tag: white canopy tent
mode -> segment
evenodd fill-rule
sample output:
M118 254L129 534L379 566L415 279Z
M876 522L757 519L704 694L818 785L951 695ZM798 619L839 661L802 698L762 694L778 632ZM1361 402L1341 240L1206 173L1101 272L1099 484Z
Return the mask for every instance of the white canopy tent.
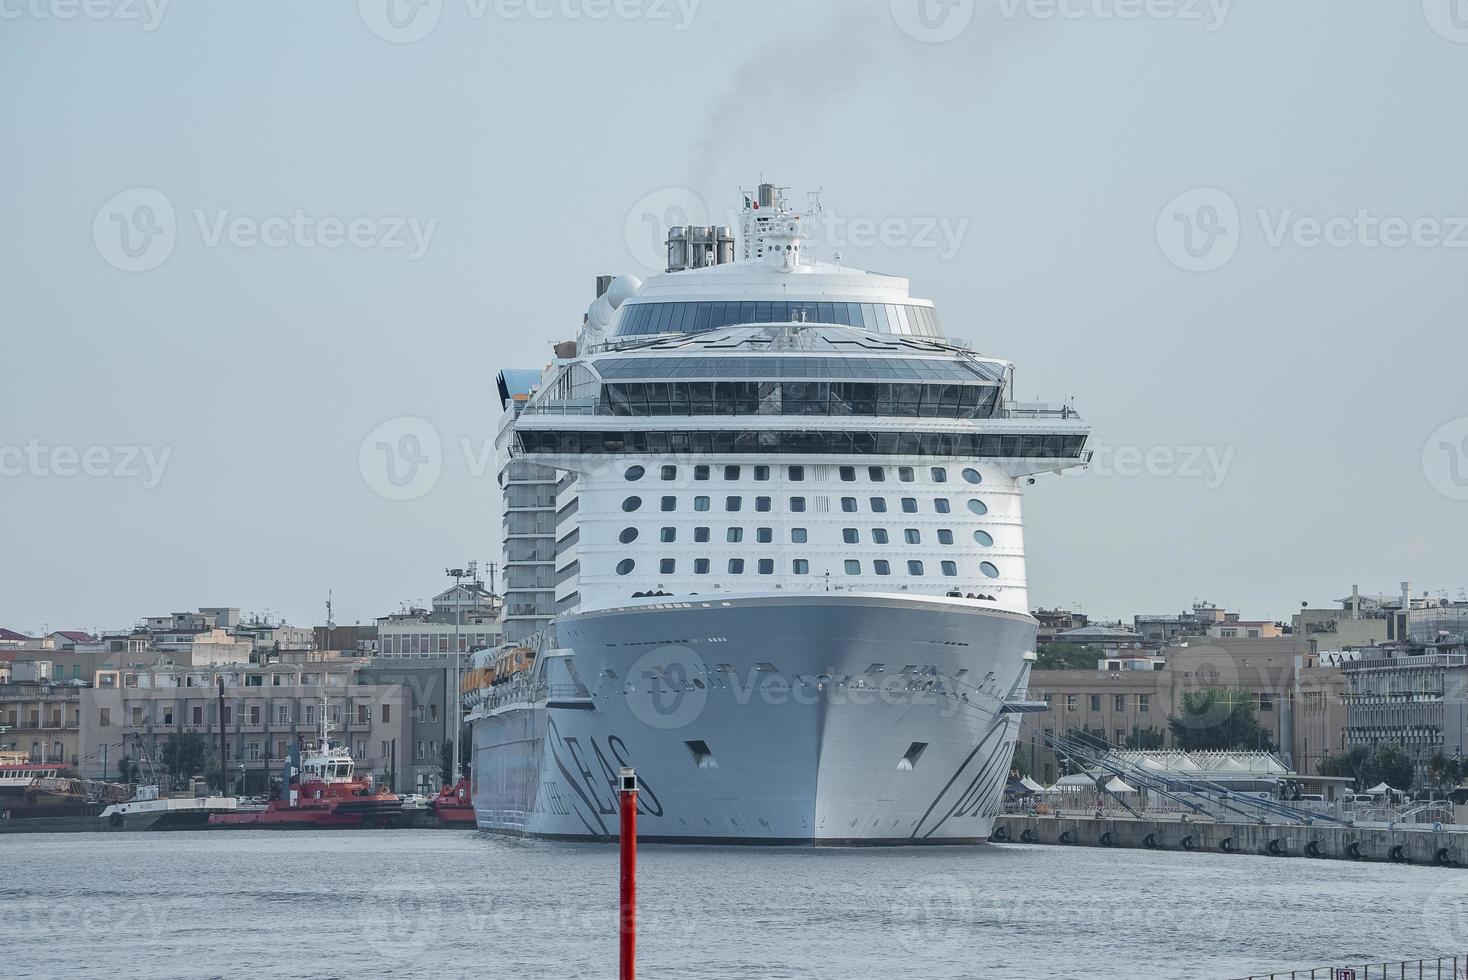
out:
M1114 776L1106 783L1106 790L1114 794L1137 794L1139 791L1125 782L1119 777Z

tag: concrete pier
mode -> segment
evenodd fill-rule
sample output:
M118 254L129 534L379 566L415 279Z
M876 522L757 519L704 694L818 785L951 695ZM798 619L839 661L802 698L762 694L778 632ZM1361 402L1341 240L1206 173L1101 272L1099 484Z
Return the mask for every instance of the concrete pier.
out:
M1155 821L1127 819L1100 819L1018 815L1002 815L996 820L992 843L1027 843L1068 846L1091 846L1256 855L1281 858L1288 857L1388 862L1457 867L1468 865L1468 833L1428 828L1397 829L1344 827L1333 825L1297 826L1238 823Z

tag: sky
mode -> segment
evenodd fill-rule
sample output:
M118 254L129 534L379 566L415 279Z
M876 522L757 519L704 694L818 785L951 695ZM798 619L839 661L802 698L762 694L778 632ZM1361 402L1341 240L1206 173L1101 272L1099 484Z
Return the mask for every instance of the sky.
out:
M1178 611L1202 599L1266 619L1362 590L1461 593L1468 528L1467 133L1468 3L1463 0L520 0L351 0L225 4L130 0L0 0L0 368L0 626L21 630L125 627L143 616L224 604L298 623L322 622L330 590L338 623L367 622L438 592L445 567L498 560L498 496L488 455L497 422L496 371L546 364L552 342L574 337L598 274L655 272L661 224L720 217L761 177L822 198L819 256L911 278L913 294L935 300L948 333L1015 364L1022 399L1073 402L1095 428L1091 471L1040 480L1025 500L1031 602L1113 617ZM405 486L387 478L380 443L424 461Z

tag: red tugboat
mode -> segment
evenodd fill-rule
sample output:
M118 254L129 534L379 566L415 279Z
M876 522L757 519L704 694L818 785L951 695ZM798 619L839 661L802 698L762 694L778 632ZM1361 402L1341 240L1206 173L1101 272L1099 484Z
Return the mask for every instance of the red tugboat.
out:
M440 826L447 828L476 828L475 811L472 802L472 793L470 780L467 775L460 778L457 783L451 786L444 786L427 805Z
M283 769L280 796L270 801L264 809L210 815L209 828L313 829L318 828L379 828L387 826L398 817L402 805L397 796L384 787L376 786L371 776L356 776L354 760L345 746L337 745L330 741L326 705L323 700L321 729L318 742L302 750L299 743L291 747L291 756Z

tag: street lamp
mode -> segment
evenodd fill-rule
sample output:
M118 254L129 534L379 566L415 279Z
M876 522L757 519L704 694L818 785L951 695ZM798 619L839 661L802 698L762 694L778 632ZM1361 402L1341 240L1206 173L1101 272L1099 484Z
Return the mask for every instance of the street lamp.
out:
M461 659L460 638L462 607L459 591L463 578L475 579L477 566L472 561L467 568L453 568L445 570L446 575L454 579L455 584L454 599L455 627L453 645L454 662L452 704L452 762L451 766L452 784L457 786L461 770L461 736L462 720L461 697Z

